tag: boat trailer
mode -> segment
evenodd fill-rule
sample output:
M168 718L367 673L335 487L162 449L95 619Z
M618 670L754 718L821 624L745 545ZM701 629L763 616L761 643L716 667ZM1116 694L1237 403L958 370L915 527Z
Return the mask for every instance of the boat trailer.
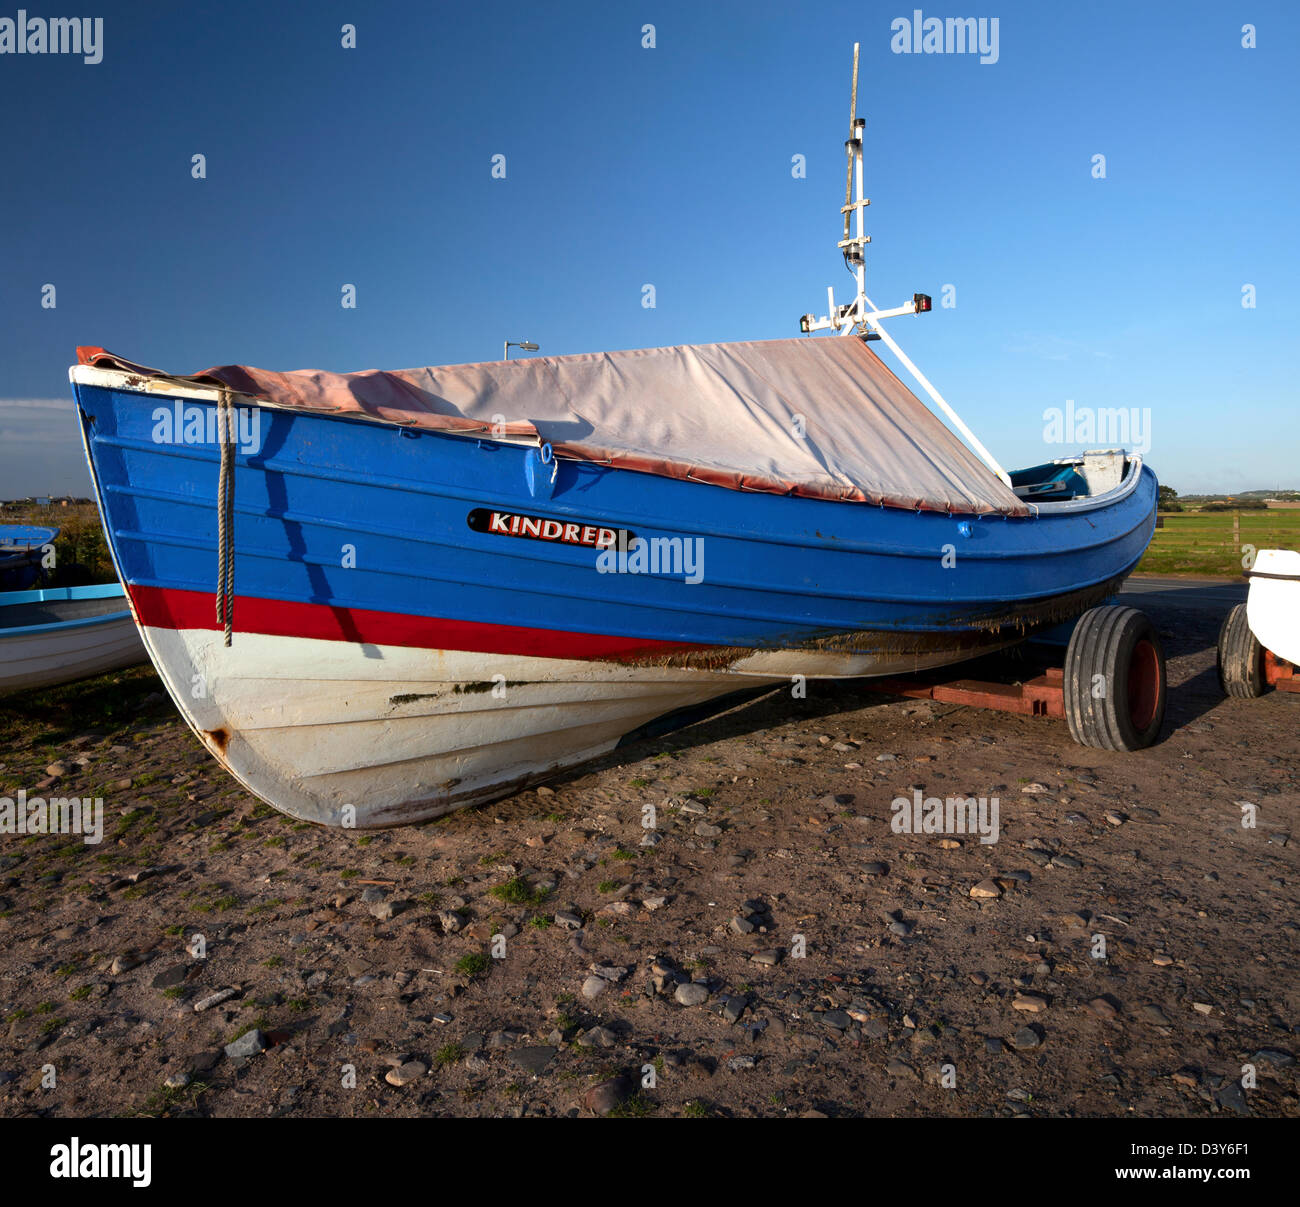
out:
M1082 745L1122 752L1144 749L1157 741L1165 714L1167 681L1165 659L1160 640L1149 618L1139 610L1119 605L1102 605L1083 614L1075 624L1069 638L1063 666L1050 666L1038 676L1012 683L967 678L949 679L929 674L864 680L863 689L890 695L1009 712L1025 716L1066 719L1072 739ZM1300 690L1300 680L1288 679L1296 685L1287 690Z

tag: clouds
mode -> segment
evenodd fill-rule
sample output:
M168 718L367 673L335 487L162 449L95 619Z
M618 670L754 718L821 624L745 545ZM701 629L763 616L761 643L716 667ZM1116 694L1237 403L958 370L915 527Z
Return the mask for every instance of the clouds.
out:
M89 494L89 475L85 463L74 403L71 399L49 398L0 399L0 498L14 498L32 495Z

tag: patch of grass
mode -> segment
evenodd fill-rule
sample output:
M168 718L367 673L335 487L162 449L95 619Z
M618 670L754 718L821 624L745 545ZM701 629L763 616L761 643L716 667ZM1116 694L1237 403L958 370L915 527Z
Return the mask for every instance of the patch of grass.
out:
M86 999L93 990L92 984L84 984L71 992L69 996L70 1000L79 1001Z
M54 975L62 977L66 977L74 974L78 969L78 964L74 963L69 963L60 966L54 970Z
M183 987L179 986L173 986L163 990L163 996L168 999L173 1000L179 999L184 993Z
M709 1117L710 1112L706 1104L699 1100L692 1100L684 1104L682 1112L684 1118L704 1118Z
M43 1035L48 1035L66 1025L67 1020L57 1017L50 1017L43 1022L40 1029Z
M54 1003L49 1001L38 1004L35 1008L35 1012L39 1014L45 1014L52 1013L56 1008Z
M617 1106L610 1110L607 1117L612 1118L642 1118L651 1115L656 1108L656 1104L640 1092L633 1095Z
M466 977L476 977L487 971L490 964L489 956L476 951L461 957L454 966L454 970L459 974Z
M226 1043L233 1043L244 1035L254 1030L260 1030L265 1031L270 1029L270 1024L265 1014L259 1014L255 1019L239 1028Z
M240 903L237 896L233 894L224 894L208 901L195 904L190 907L193 911L202 913L223 912L233 908Z
M629 786L636 788L643 788L648 786L649 782L648 780L642 777L634 777L629 782Z
M548 892L532 888L522 877L516 877L489 890L489 894L504 903L533 906L539 905L547 898Z
M357 845L363 847L367 846L373 843L374 839L373 835L365 834L367 835L362 835L357 838Z
M262 962L263 966L269 968L277 968L283 966L285 962L283 957L279 955L274 955Z
M617 861L633 861L637 859L638 853L624 848L621 846L617 846L611 857Z
M148 1118L158 1118L167 1116L171 1111L179 1107L192 1108L197 1105L198 1098L210 1088L205 1082L193 1081L185 1087L176 1088L162 1087L150 1094L143 1106L134 1112L135 1117Z
M598 893L609 894L615 892L620 886L619 882L611 880L603 880L597 886Z
M345 869L340 872L340 879L346 881L353 879L361 875L358 869Z
M550 822L557 824L564 821L564 816L556 811L545 814L544 819Z
M553 919L550 915L538 914L529 919L528 925L533 928L538 929L549 929L553 924Z
M281 898L273 898L250 907L247 912L251 915L257 915L269 912L285 904L285 899Z
M459 1043L452 1042L443 1045L437 1049L433 1056L434 1066L440 1068L457 1062L463 1058L465 1051Z

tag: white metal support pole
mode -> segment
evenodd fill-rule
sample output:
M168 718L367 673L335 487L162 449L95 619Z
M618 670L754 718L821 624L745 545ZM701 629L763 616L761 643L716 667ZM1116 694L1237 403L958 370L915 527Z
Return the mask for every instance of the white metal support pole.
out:
M843 239L838 245L846 256L854 252L858 259L855 269L857 295L841 318L834 304L834 287L828 287L828 312L825 319L814 319L812 315L802 316L806 332L828 329L835 330L842 336L850 335L867 326L885 343L930 398L950 420L989 469L1009 488L1012 484L1008 474L884 328L881 319L917 312L915 304L880 312L865 293L865 247L868 240L864 232L865 210L863 170L865 119L857 116L857 96L859 44L855 44L850 113L850 161L847 165ZM856 222L849 221L856 212Z
M879 321L868 314L864 320L880 337L928 395L943 411L956 426L984 462L1007 486L1011 486L1010 477L981 442L900 347ZM868 300L868 304L874 311L875 305Z
M865 119L855 119L851 133L856 142L855 159L855 167L856 237L860 241L864 238L863 170L863 154L862 141L865 124ZM857 288L860 310L862 300L865 299L865 243L859 242L858 246L859 262L856 273ZM857 49L855 44L855 58Z

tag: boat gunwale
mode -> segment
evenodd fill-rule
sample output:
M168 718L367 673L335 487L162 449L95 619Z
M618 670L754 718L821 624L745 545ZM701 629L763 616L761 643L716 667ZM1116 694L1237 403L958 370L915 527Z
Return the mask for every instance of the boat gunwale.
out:
M69 367L69 379L73 384L161 397L188 399L217 406L224 391L236 403L291 415L308 415L320 419L364 423L422 434L520 448L541 448L547 443L538 435L520 437L450 429L428 429L388 417L363 412L333 413L324 411L312 412L216 385L201 385L163 376L143 377L137 373L79 364ZM849 503L904 512L930 513L962 518L1020 520L1075 515L1109 505L1132 493L1140 479L1143 460L1138 453L1126 453L1126 474L1117 486L1097 496L1051 502L1024 502L1029 514L1011 515L1000 512L939 511L852 499L808 499L815 502ZM599 466L637 473L649 472L585 458L575 458L556 452L555 458L569 463ZM742 487L734 493L770 494L776 497L790 497L786 492L746 490ZM680 480L721 489L731 489L688 478Z

